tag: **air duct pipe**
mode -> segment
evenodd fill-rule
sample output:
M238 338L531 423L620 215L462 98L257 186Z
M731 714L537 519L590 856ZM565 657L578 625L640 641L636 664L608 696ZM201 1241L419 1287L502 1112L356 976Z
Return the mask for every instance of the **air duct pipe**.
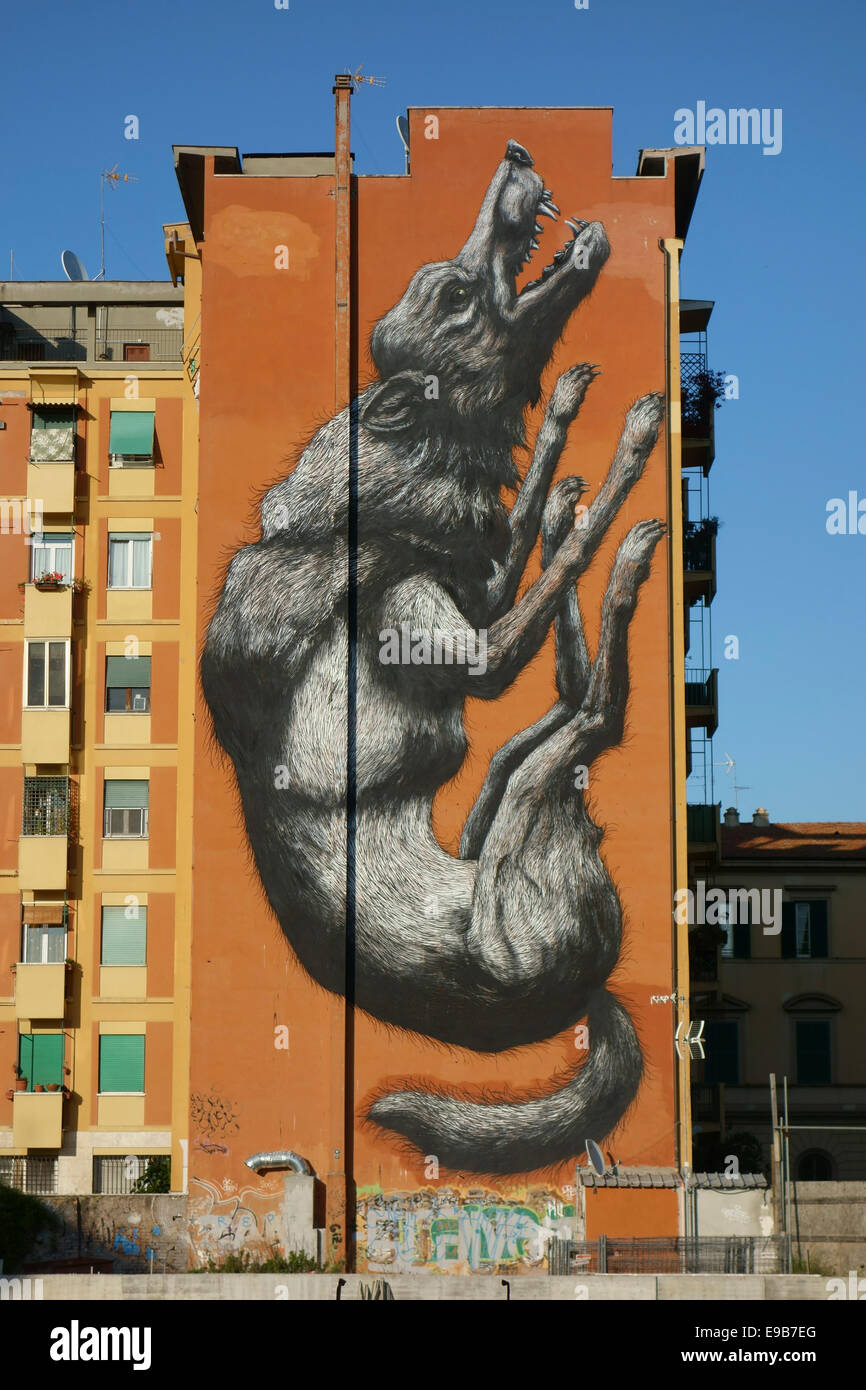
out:
M313 1168L306 1159L293 1151L274 1151L257 1153L249 1157L244 1161L246 1166L258 1174L262 1172L274 1169L289 1168L298 1174L313 1175Z

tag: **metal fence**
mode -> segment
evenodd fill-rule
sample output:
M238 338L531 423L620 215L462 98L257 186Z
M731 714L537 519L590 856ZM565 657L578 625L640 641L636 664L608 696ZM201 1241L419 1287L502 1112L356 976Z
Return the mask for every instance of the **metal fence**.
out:
M642 1238L623 1239L601 1236L595 1241L570 1241L555 1237L550 1241L548 1249L548 1274L555 1275L622 1273L635 1274L658 1273L719 1274L788 1273L786 1243L782 1237L763 1237L753 1236Z
M30 1156L26 1157L0 1157L0 1182L24 1192L35 1195L53 1195L57 1192L58 1169L57 1157L48 1156Z
M22 836L66 836L71 830L70 804L70 779L66 777L24 777Z
M29 327L21 331L9 324L0 324L0 360L37 361L87 361L91 340L90 327L71 329L67 327ZM152 328L138 324L132 327L97 328L95 339L95 352L97 360L121 361L126 360L168 361L179 364L182 359L183 332L181 328Z

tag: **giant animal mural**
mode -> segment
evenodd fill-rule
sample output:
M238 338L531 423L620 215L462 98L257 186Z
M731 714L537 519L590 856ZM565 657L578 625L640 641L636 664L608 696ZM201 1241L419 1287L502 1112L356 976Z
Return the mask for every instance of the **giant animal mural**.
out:
M386 1139L432 1155L447 1169L493 1175L527 1173L568 1159L615 1129L637 1094L645 1066L637 1032L626 1008L605 985L621 954L622 910L586 800L586 769L623 738L629 691L628 628L665 526L652 518L633 524L615 554L604 599L597 648L590 653L582 628L578 585L656 445L665 397L652 390L628 408L610 469L588 508L581 477L551 479L597 369L584 362L559 374L521 482L513 454L524 442L524 421L564 327L595 285L611 250L601 222L571 221L571 238L535 280L518 291L516 280L558 210L525 148L512 139L493 176L468 239L453 259L420 266L399 301L376 324L369 347L378 378L314 434L292 471L261 500L261 539L238 550L227 570L202 653L201 680L216 739L233 763L249 845L266 896L299 963L328 992L346 990L347 855L351 855L351 987L354 1004L395 1030L409 1030L447 1046L494 1054L546 1039L586 1019L590 1044L584 1065L534 1098L466 1096L425 1086L381 1087L361 1116ZM494 702L538 652L554 625L558 698L547 713L498 750L464 828L459 854L446 853L434 835L431 812L436 791L459 771L467 752L463 707L469 695ZM540 536L543 572L518 598L525 565Z

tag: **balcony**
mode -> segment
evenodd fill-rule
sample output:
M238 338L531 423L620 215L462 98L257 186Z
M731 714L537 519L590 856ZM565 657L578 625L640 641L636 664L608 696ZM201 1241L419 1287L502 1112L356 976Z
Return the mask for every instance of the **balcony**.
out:
M74 462L70 461L37 462L31 458L27 467L27 494L29 498L38 499L42 513L49 515L71 515L75 507L75 485L76 471Z
M687 668L685 674L685 688L686 722L688 728L703 727L709 737L715 733L718 723L717 668L707 669Z
M714 804L687 804L687 836L689 849L704 850L717 845L719 837L719 806Z
M68 777L37 777L24 777L24 798L22 832L19 841L19 888L34 890L56 890L65 893L69 836L73 828L72 805L72 785Z
M24 592L24 638L59 638L72 636L72 603L73 593L71 585L65 585L52 589L42 589L34 583L27 583Z
M692 604L703 598L705 603L710 603L716 592L716 531L705 522L685 524L683 549L684 567L684 585L687 604Z
M30 1092L16 1092L13 1101L13 1122L12 1147L18 1149L60 1149L62 1142L62 1107L64 1098L61 1091L40 1093Z
M107 330L97 332L93 323L72 329L67 325L31 325L18 318L13 322L0 322L0 361L35 362L70 362L101 361L146 363L151 362L169 362L180 366L182 359L183 332L181 328L158 328L139 323L126 327L113 326Z
M66 708L25 709L22 712L21 762L25 764L41 764L68 765L70 758L70 710Z
M16 970L15 1005L15 1015L16 1019L62 1020L64 1016L66 967L63 962L55 963L18 963Z
M683 467L700 467L705 475L709 473L715 456L714 435L714 419L717 396L713 374L709 372L705 352L681 351L681 427Z

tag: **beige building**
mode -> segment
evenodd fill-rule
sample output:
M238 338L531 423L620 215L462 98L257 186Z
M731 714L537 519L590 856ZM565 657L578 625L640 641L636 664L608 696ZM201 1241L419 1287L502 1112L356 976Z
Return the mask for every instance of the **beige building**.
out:
M192 734L194 729L197 433L197 300L168 279L162 282L0 282L0 622L3 628L0 721L0 1062L6 1081L0 1092L0 1179L35 1193L127 1192L155 1157L170 1158L173 1190L185 1183L188 1122ZM165 229L169 266L174 269L182 227Z
M732 809L725 813L718 862L711 870L711 885L695 877L691 936L692 1016L705 1019L706 1060L695 1064L693 1104L696 1131L749 1132L759 1137L768 1158L771 1127L769 1076L775 1072L780 1090L787 1076L792 1177L798 1180L866 1180L866 938L864 915L866 892L866 823L773 823L761 808L747 824ZM722 889L724 903L712 892Z

